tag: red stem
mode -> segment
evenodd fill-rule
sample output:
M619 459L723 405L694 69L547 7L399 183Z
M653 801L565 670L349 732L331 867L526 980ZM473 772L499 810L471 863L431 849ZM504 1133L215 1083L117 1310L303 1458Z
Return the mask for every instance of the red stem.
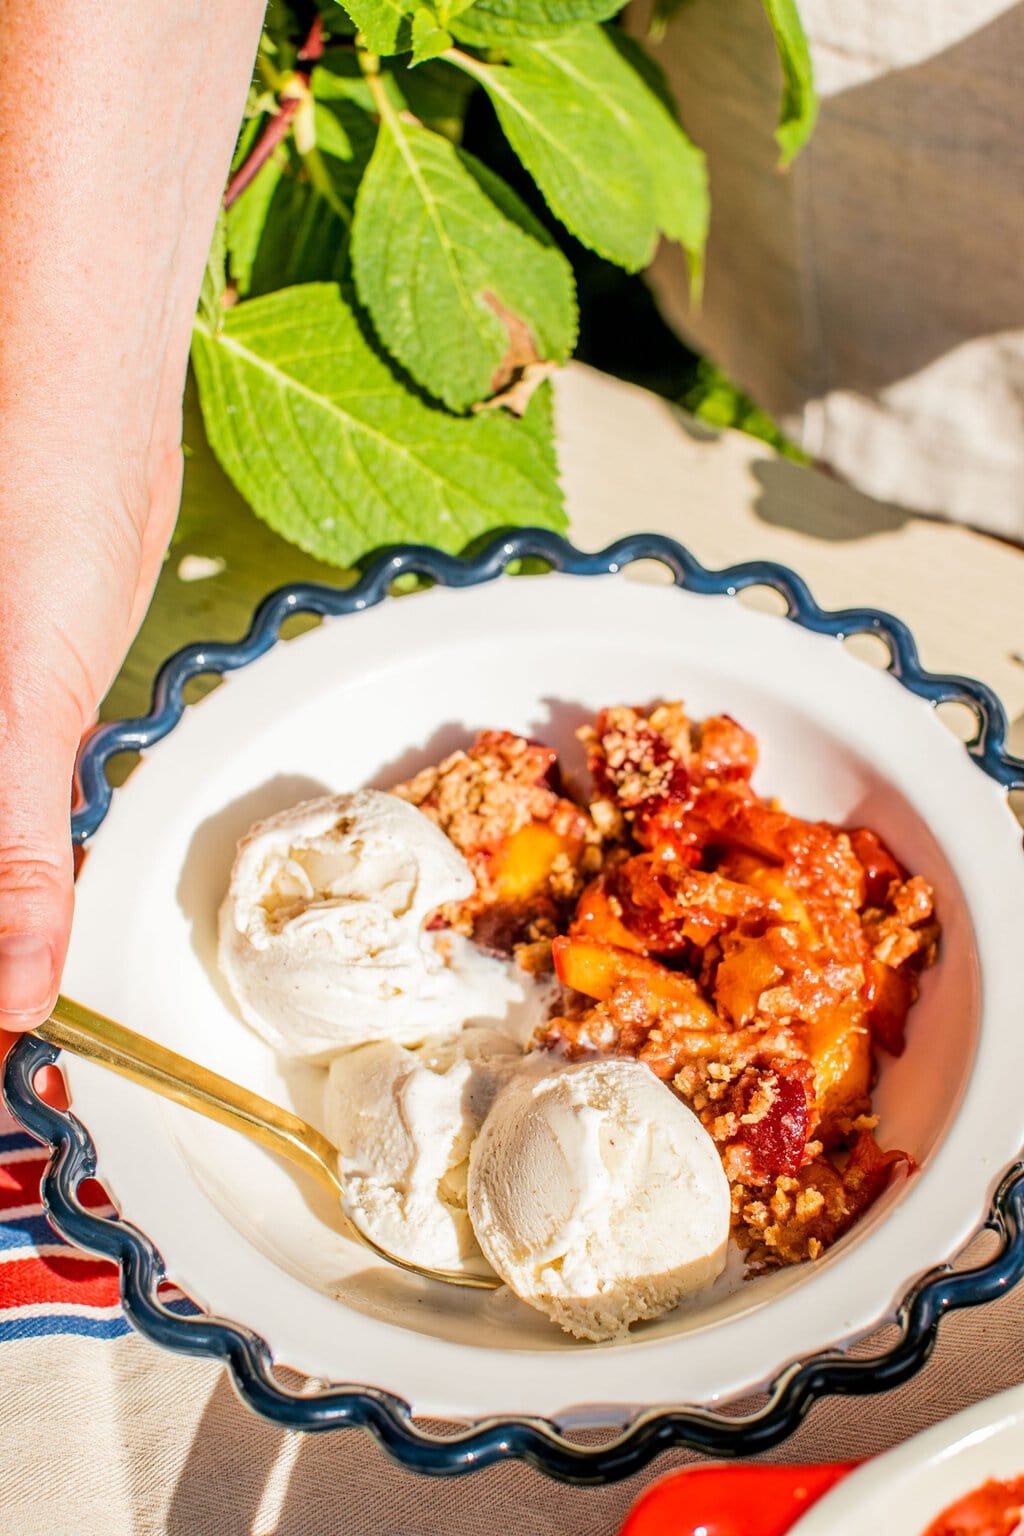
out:
M276 113L265 127L247 157L228 182L223 198L223 206L227 210L247 188L281 142L286 138L301 101L300 95L291 95L280 101ZM324 47L321 18L318 14L314 19L306 38L297 55L296 75L308 82L313 66L323 55Z
M321 58L324 52L324 46L322 22L322 17L318 13L314 18L306 38L297 55L298 61L309 65L313 64Z
M223 197L223 207L228 210L249 185L280 143L284 140L290 130L291 123L300 105L300 97L294 96L283 101L242 164L230 179Z

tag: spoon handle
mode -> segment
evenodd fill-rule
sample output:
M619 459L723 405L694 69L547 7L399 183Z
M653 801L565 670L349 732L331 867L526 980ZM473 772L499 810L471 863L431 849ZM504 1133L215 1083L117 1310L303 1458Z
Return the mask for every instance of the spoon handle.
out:
M308 1172L339 1201L355 1238L387 1262L414 1274L473 1289L494 1289L502 1283L494 1276L420 1266L390 1253L356 1225L345 1208L343 1187L335 1167L337 1150L327 1138L301 1118L232 1081L64 996L60 996L49 1019L34 1032L47 1042L115 1072L183 1106L239 1132Z
M336 1153L330 1142L311 1125L267 1099L64 996L59 997L50 1018L35 1031L41 1038L84 1059L98 1063L171 1100L239 1132L302 1167L338 1198L342 1190L333 1166Z

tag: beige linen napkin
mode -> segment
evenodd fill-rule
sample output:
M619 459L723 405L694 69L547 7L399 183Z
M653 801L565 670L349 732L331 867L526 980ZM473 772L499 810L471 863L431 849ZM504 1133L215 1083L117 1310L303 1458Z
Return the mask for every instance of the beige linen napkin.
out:
M305 1436L277 1431L243 1408L220 1367L164 1353L134 1335L114 1342L61 1338L7 1344L0 1356L0 1536L50 1536L57 1530L80 1536L614 1536L630 1504L650 1480L693 1459L680 1452L664 1455L646 1472L608 1489L570 1489L520 1465L508 1465L456 1480L432 1480L401 1471L360 1431ZM996 1304L946 1319L934 1357L912 1382L883 1398L838 1399L818 1404L796 1434L771 1460L849 1459L874 1454L969 1404L1024 1379L1024 1288Z
M760 0L686 0L655 53L666 68L688 130L709 154L712 224L703 307L698 314L687 304L688 276L679 246L665 247L654 266L654 284L670 319L782 421L807 450L863 490L921 512L938 513L1021 540L1024 536L1024 126L1024 4L1008 0L800 0L823 104L812 142L785 175L778 172L772 135L780 80ZM633 26L642 33L652 0L639 0Z

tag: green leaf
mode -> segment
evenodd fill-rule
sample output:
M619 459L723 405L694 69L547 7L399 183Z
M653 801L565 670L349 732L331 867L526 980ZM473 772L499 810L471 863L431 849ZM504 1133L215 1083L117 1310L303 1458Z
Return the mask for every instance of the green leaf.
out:
M818 111L818 100L815 92L811 56L795 0L761 0L773 32L783 77L783 83L778 124L775 137L780 149L780 164L787 167L812 134Z
M219 210L215 226L200 292L198 311L207 327L212 330L218 329L223 318L223 300L226 284L227 247L226 222L224 212Z
M353 102L341 100L330 103L314 103L315 154L303 157L305 173L329 203L349 224L360 184L372 154L377 135L377 127L373 117Z
M346 274L348 262L348 226L316 190L307 182L286 174L279 179L253 259L249 281L242 296L254 297L294 285L317 281L339 280Z
M369 49L375 54L386 55L407 51L411 44L410 14L416 5L406 5L400 0L344 0L344 7L362 35Z
M472 81L443 63L431 62L410 70L404 59L395 59L382 68L379 79L388 99L398 112L408 110L425 126L457 142L461 136L467 101L473 90ZM310 88L315 98L333 108L339 101L351 102L371 114L378 112L367 81L354 52L329 53L312 73Z
M647 31L647 38L653 43L660 43L663 39L670 23L683 9L692 4L694 0L654 0Z
M652 257L659 231L681 241L699 262L707 226L707 193L703 157L686 136L658 93L647 82L655 67L647 60L641 75L633 52L627 56L601 27L585 26L561 38L508 46L506 65L488 65L459 52L448 58L481 83L490 96L506 136L540 188L553 212L582 243L629 271L640 270Z
M385 347L422 386L457 411L487 399L504 382L498 376L511 345L519 341L520 363L567 360L575 341L576 317L570 265L511 191L474 159L439 136L401 119L384 101L377 145L358 196L352 238L352 261L357 290ZM533 348L520 334L524 325Z
M341 98L328 103L314 102L312 118L315 141L301 156L293 143L281 149L258 173L227 213L229 258L232 281L241 297L254 297L284 286L315 281L341 280L347 273L348 237L357 190L372 152L377 130L372 118L351 100Z
M268 160L226 213L226 228L229 266L232 282L243 298L249 291L253 266L272 202L287 162L287 152L282 149Z
M359 59L354 50L335 51L331 50L315 65L310 78L310 92L319 101L330 103L341 100L353 102L371 114L375 109L369 86L360 66Z
M256 104L260 98L255 83L250 87L249 100L245 116L241 125L231 163L230 170L232 175L246 159L255 142L264 123L264 110Z
M646 161L622 126L608 99L608 75L622 66L617 54L598 29L583 28L563 40L520 44L508 48L506 65L488 65L459 53L454 61L482 84L492 102L505 135L539 187L552 211L583 244L630 271L647 265L657 241L653 186Z
M477 0L451 27L457 37L474 45L484 46L526 39L541 39L559 36L589 22L599 22L611 18L622 8L623 0Z
M461 140L467 105L474 88L471 80L442 61L431 62L410 70L400 61L395 61L394 70L381 76L391 99L399 110L406 109L425 126L457 143Z
M412 21L412 65L417 66L436 58L452 45L452 36L444 27L440 26L434 13L425 7L420 7L414 13Z
M699 289L710 216L710 201L705 154L687 137L676 118L669 88L662 70L636 40L618 31L605 34L647 89L637 92L631 81L618 98L634 124L639 147L647 149L649 168L652 174L658 227L664 236L679 243L688 255L695 289Z
M456 552L485 531L515 523L564 528L547 387L537 392L522 422L496 411L459 419L414 397L367 341L360 320L337 286L320 284L291 289L234 306L216 334L197 321L193 342L193 358L206 429L216 456L243 496L273 529L311 553L344 567L372 549L402 539L425 540Z
M347 42L354 38L356 31L355 25L336 0L316 0L316 8L321 18L322 32L325 43L329 45L333 39L343 39Z

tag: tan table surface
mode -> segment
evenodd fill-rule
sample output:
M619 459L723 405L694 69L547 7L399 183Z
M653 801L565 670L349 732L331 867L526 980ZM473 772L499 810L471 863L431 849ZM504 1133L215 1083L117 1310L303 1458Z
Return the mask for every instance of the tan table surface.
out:
M688 1459L664 1456L649 1472L608 1490L569 1490L517 1465L445 1483L422 1479L395 1468L367 1437L354 1433L304 1437L275 1431L243 1410L219 1367L163 1353L134 1336L111 1343L65 1338L14 1343L3 1350L4 1389L0 1402L0 1536L39 1536L67 1528L80 1536L472 1536L610 1536L645 1481ZM792 564L826 606L868 603L889 608L911 623L927 666L977 675L997 688L1007 707L1019 749L1024 735L1024 555L994 540L889 509L815 473L778 460L762 445L730 433L718 438L646 394L575 366L558 382L562 463L574 537L587 548L642 528L673 533L710 566L761 556ZM108 715L144 710L155 665L181 642L240 635L255 601L270 587L299 576L332 579L331 572L283 544L247 513L208 455L190 401L185 434L191 446L181 527L146 623L107 704ZM944 1323L935 1355L920 1376L883 1401L850 1399L820 1404L777 1457L803 1460L871 1454L999 1388L1024 1379L1024 1290L979 1312L956 1315ZM183 556L224 559L223 572L201 580L181 580Z

